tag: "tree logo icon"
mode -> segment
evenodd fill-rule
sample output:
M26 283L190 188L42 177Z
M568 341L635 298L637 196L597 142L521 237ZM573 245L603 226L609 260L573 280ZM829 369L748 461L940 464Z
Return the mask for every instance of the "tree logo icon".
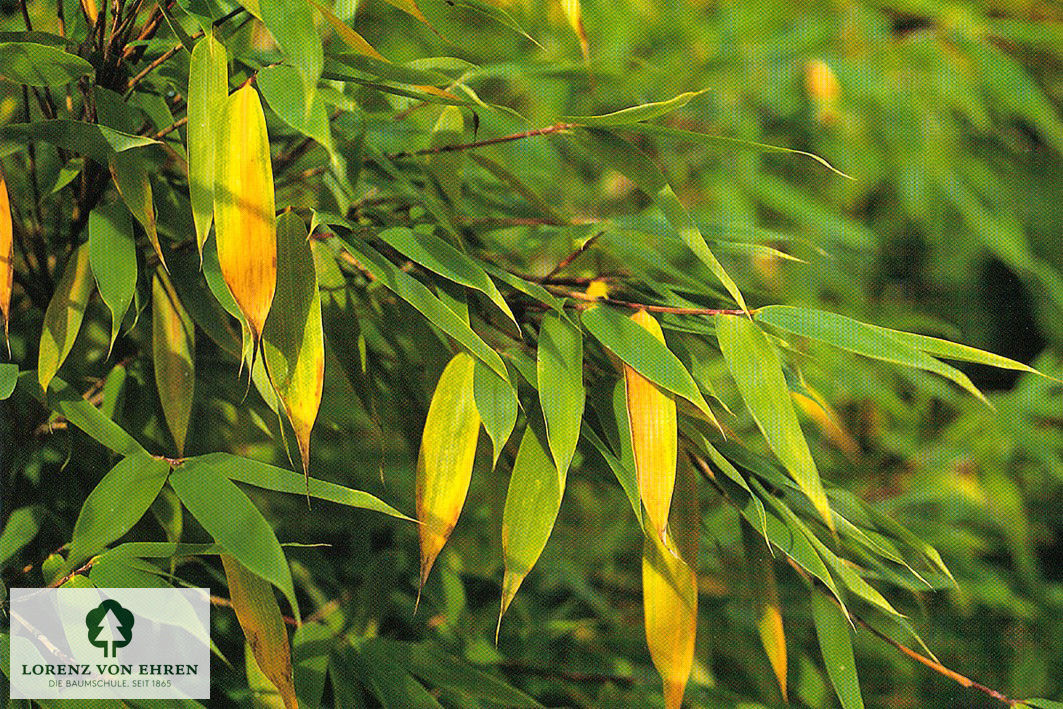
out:
M129 644L132 638L132 629L134 625L134 615L113 599L106 599L97 607L87 613L85 621L88 629L88 641L94 646L104 649L104 657L116 657L116 650Z

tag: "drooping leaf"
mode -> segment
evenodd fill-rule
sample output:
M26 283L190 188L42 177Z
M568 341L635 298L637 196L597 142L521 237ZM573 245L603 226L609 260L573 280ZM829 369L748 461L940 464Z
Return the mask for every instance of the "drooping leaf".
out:
M170 484L190 513L224 550L236 558L252 572L278 587L286 596L297 619L299 612L290 570L281 547L270 525L262 514L239 488L211 465L209 459L193 458L185 462L170 475Z
M543 46L530 35L511 14L502 8L483 0L452 0L448 4L454 7L469 9L490 19L516 32L537 46L543 49Z
M106 165L112 155L143 146L159 144L159 141L147 137L129 134L94 123L64 119L49 119L29 123L0 125L0 140L7 140L24 143L43 141L91 159L102 165Z
M5 342L10 353L9 331L10 305L13 282L13 222L6 179L0 171L0 314L3 318L4 334Z
M762 536L757 533L751 525L744 522L741 526L743 543L749 572L749 588L753 603L754 616L762 645L773 668L784 700L787 696L787 651L778 590L770 551Z
M197 43L192 51L189 68L187 104L188 127L187 134L189 194L196 233L196 238L202 262L203 245L206 240L213 220L216 137L220 127L219 118L228 96L228 62L225 47L209 33Z
M314 260L305 226L300 217L289 210L277 220L277 284L273 304L263 332L263 353L270 379L280 398L295 433L302 459L304 475L309 479L309 460L310 434L319 409L323 390L325 357L320 298Z
M169 278L164 271L157 270L153 279L152 298L152 337L155 380L165 418L174 440L179 455L183 455L185 441L192 409L195 378L194 360L195 350L195 333L192 321L178 297Z
M263 111L257 92L249 85L237 90L227 99L218 125L215 159L214 214L218 259L224 280L249 325L253 339L259 341L273 300L277 278L277 243L274 189L269 143Z
M47 392L49 383L69 353L80 328L92 286L92 279L89 261L89 249L86 243L76 249L70 257L52 297L45 314L38 355L38 378L42 391Z
M429 407L422 437L417 466L416 502L421 552L420 584L422 588L434 562L453 530L462 509L469 487L481 420L474 401L474 382L475 360L465 352L458 352L447 365L438 382Z
M287 65L275 65L264 68L258 72L256 82L271 109L284 121L293 128L311 138L331 152L333 145L326 105L316 93L312 96L309 107L306 103L306 94L292 91L291 87L299 81L299 75L295 68Z
M717 335L724 358L746 405L772 450L801 489L809 498L828 526L834 529L827 498L806 440L799 424L785 380L778 352L758 326L744 317L722 315L715 317Z
M623 367L627 419L630 429L639 493L649 521L658 537L665 538L676 475L678 437L676 404L672 394L662 389L626 363ZM631 317L631 321L651 334L663 346L664 338L659 324L648 312L640 310Z
M128 212L118 205L100 205L90 213L88 224L88 241L90 266L101 296L111 313L111 331L110 346L112 349L122 321L132 301L135 292L138 273L136 245Z
M862 709L863 705L856 669L849 624L845 615L827 594L814 590L811 596L812 610L816 631L828 676L844 709Z
M498 457L509 438L516 422L518 408L517 393L510 382L501 378L481 361L476 360L474 379L474 399L476 407L485 429L491 439L493 452L492 465L497 465Z
M14 509L9 515L0 534L0 567L13 556L16 552L35 538L40 528L41 508L25 506Z
M143 227L162 265L166 266L158 236L153 195L147 167L137 154L123 152L110 156L109 168L119 193L131 213Z
M578 38L585 62L589 65L590 59L590 53L589 40L584 26L582 10L581 0L561 0L561 6L567 17L570 25Z
M428 169L440 186L443 195L455 210L460 209L462 201L464 154L460 150L429 155L426 161ZM444 106L430 136L429 147L433 148L462 143L464 134L464 119L461 109L455 106Z
M295 630L292 640L292 655L295 689L300 706L311 707L322 706L329 655L335 640L332 629L320 623L304 623Z
M756 319L790 333L812 338L854 353L895 364L913 367L938 374L951 380L981 400L986 399L965 374L951 366L943 363L895 337L891 331L870 325L830 312L787 306L769 306L756 311ZM934 347L936 343L930 342L928 346Z
M648 529L644 539L642 569L643 599L646 637L652 661L662 679L665 704L666 709L679 709L693 664L697 618L698 589L695 571L683 560L670 535L660 538L654 529Z
M33 372L23 372L19 378L18 387L24 392L36 396L46 406L101 444L120 455L127 456L138 452L147 454L143 447L127 432L104 414L59 377L52 377L47 395L32 384Z
M289 641L279 606L270 583L252 572L238 560L229 554L222 554L221 558L226 575L232 606L258 667L274 686L283 699L284 706L290 709L299 705L296 697Z
M31 42L0 42L0 78L14 83L39 87L64 86L87 74L93 73L93 66L82 57L64 51L60 48Z
M128 532L145 514L161 490L170 471L170 467L165 461L153 458L143 453L135 453L123 459L103 477L83 504L74 526L68 563L73 568Z
M706 90L686 92L665 101L648 103L623 109L603 115L585 116L567 116L562 118L563 121L591 127L605 127L635 123L659 117L684 107L691 100Z
M510 308L494 283L481 266L473 259L442 239L427 231L397 227L384 230L379 234L380 238L397 251L426 268L456 283L483 292L502 311L519 331L517 322Z
M311 5L303 0L258 0L261 11L262 20L300 76L305 99L304 103L308 111L312 104L324 62L322 40L314 24Z
M333 29L341 40L350 48L364 55L386 61L382 55L367 42L364 38L336 16L325 4L319 3L315 0L307 0L324 18Z
M504 614L523 581L542 553L555 523L564 491L566 472L558 470L550 458L544 441L540 439L541 433L535 431L536 425L529 424L525 429L511 475L502 520L502 548L505 567L499 621Z
M733 280L710 250L704 237L660 170L649 158L631 143L607 131L599 129L587 129L587 133L591 136L593 148L606 164L629 178L659 207L674 230L726 289L731 296L742 309L746 309L744 298Z
M540 401L544 415L550 451L560 476L564 476L570 466L579 437L585 404L585 393L583 379L583 369L582 332L564 317L553 311L543 317L537 347L537 379Z

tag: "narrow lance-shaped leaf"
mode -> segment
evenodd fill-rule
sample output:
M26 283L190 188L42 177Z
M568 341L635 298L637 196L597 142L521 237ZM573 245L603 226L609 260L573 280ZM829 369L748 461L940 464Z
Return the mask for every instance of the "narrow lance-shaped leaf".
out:
M662 389L630 366L624 363L623 370L625 385L627 417L629 423L640 495L650 523L658 537L663 540L668 526L668 519L676 474L678 437L676 404L672 394ZM662 344L665 338L658 322L647 311L641 310L632 315L632 321L649 331Z
M794 410L778 352L756 324L744 317L722 315L715 317L717 335L723 356L747 407L772 450L801 489L809 498L829 528L834 529L827 498L819 474Z
M841 608L824 592L813 588L811 596L812 611L817 635L828 675L843 708L844 709L864 709L856 669L849 622Z
M306 98L305 106L308 111L316 92L317 83L320 78L324 61L322 40L314 25L312 7L304 0L259 0L262 20L293 66L297 69L302 80L303 92Z
M258 667L276 688L283 699L285 708L297 707L289 640L278 603L270 584L250 571L236 559L228 554L222 554L221 558L226 575L232 606Z
M165 269L166 265L159 241L152 190L147 168L138 154L122 152L114 154L110 159L109 167L119 193L133 215L145 230L156 254Z
M320 299L313 255L305 226L300 217L290 211L284 213L277 222L277 285L273 303L263 334L263 355L270 379L283 403L285 411L295 433L302 460L304 475L309 486L309 452L311 431L316 419L322 396L325 358Z
M250 328L254 341L259 343L274 295L277 277L277 247L274 186L268 138L263 110L257 92L249 85L237 90L227 99L218 128L215 158L214 213L218 257L222 275Z
M553 312L545 314L541 325L537 350L537 376L539 395L544 415L550 451L560 476L564 476L570 465L579 437L585 404L585 393L583 379L582 332L557 313Z
M535 425L529 423L525 430L514 464L506 498L502 522L502 544L505 569L499 618L499 623L524 579L543 551L556 521L565 485L565 472L559 473L546 451L546 447L540 438L543 433L535 431Z
M474 400L485 429L491 439L493 453L492 466L496 465L502 449L508 440L516 422L518 407L517 395L512 384L501 377L481 361L477 360L474 376Z
M585 62L589 65L590 59L589 51L590 47L583 20L582 9L580 0L561 0L561 5L566 15L573 30L577 36Z
M187 141L189 193L200 258L202 263L203 245L207 238L213 218L214 202L214 179L216 138L220 114L228 95L228 71L226 49L209 33L197 43L192 51L189 68Z
M87 244L83 244L73 252L46 310L40 343L38 361L38 380L43 391L47 391L50 382L70 351L80 328L92 286L92 279L89 261L89 250Z
M454 209L460 209L462 193L464 155L460 150L429 155L426 161L428 169L435 178L441 189L443 195ZM464 119L461 109L455 106L444 106L432 131L429 146L433 148L462 143L464 130Z
M469 487L481 420L474 401L474 381L475 361L468 353L460 352L452 358L442 373L431 401L424 428L417 466L416 502L421 552L420 587L424 585L432 566L454 527L462 509Z
M695 571L683 560L670 535L660 539L653 529L648 529L644 541L642 571L644 616L646 636L651 658L662 679L666 709L679 709L693 663L696 633L698 592Z
M193 322L178 298L169 277L163 271L157 270L153 281L152 298L152 336L155 379L165 419L173 437L179 455L183 455L184 447L192 408L195 378L194 363L195 339Z
M88 224L88 241L90 265L101 296L111 313L111 327L110 346L112 349L122 321L134 297L138 273L136 246L131 222L127 210L119 205L100 205L90 213Z
M770 551L764 539L750 524L743 522L741 526L743 544L745 549L749 573L749 588L752 598L754 610L754 616L761 642L774 671L784 700L787 696L787 654L781 608Z
M706 90L691 92L686 92L664 101L643 104L619 110L608 114L589 116L566 116L561 120L590 127L604 127L634 123L659 117L685 106L692 99Z
M50 86L63 86L93 71L92 65L82 57L64 51L60 48L37 43L21 42L0 42L0 78L16 84L45 87Z
M6 180L2 172L0 172L0 314L3 318L4 335L9 357L10 353L9 329L10 305L13 281L13 223Z

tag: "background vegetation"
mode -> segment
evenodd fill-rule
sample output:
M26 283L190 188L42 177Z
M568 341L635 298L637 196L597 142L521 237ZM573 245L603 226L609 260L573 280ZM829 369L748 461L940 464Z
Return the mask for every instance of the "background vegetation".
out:
M5 586L190 584L211 587L223 604L246 567L216 558L224 550L275 584L290 621L295 598L304 623L293 635L294 687L304 706L508 706L661 706L662 695L643 629L641 561L645 539L618 478L633 479L613 396L619 365L638 356L587 324L587 286L602 282L614 300L691 310L740 307L678 235L686 209L752 308L783 303L963 343L1029 364L1044 374L958 362L991 406L935 372L870 359L883 345L858 325L833 320L826 339L759 322L781 355L808 442L836 515L833 535L759 435L752 401L716 333L719 317L657 311L668 343L729 435L723 437L680 400L680 430L697 482L676 498L698 503L698 635L686 706L770 706L791 704L899 707L999 706L1004 697L1063 697L1063 388L1063 284L1063 121L1063 15L1051 3L872 0L865 2L520 2L339 0L332 14L291 0L236 6L225 0L109 4L90 28L91 3L60 1L61 26L53 4L5 2L1 48L0 161L13 208L15 273L0 425L0 578ZM191 53L207 30L226 48L229 92L246 83L262 98L283 228L310 228L325 336L324 386L308 464L315 483L308 509L297 444L258 358L250 386L240 319L219 270L214 236L207 240L201 274L189 187L195 145L186 125ZM587 413L551 537L496 632L504 563L500 535L509 479L526 422L541 422L535 348L555 297L582 316ZM521 404L515 432L504 447L481 435L468 499L415 609L420 568L417 526L381 512L415 513L416 460L433 391L453 353L472 349L482 369L498 351ZM98 256L79 291L85 317L46 397L38 385L45 314L80 246L105 235L136 235L135 266L108 281ZM215 607L212 706L278 703L289 698L245 650L247 619ZM124 529L77 528L92 490L98 504L120 498L139 511ZM139 470L158 468L158 486L96 488L123 457ZM30 42L84 57L93 74L71 61L28 63L14 43ZM581 119L684 95L684 100L585 131ZM261 535L246 534L220 500L243 506L249 498L268 524ZM781 608L787 663L778 681L780 636L758 630L764 607ZM153 344L153 324L167 318L195 340ZM119 133L79 133L50 119L97 122ZM858 622L834 614L819 567ZM860 691L836 668L852 642ZM505 137L513 140L449 152L437 148ZM424 238L461 247L424 256ZM769 149L768 145L818 154L846 177L807 156ZM519 334L492 294L498 292L522 329ZM771 555L757 534L772 519ZM368 58L359 36L391 61ZM170 352L195 367L159 363ZM806 538L810 557L784 539ZM658 189L666 178L682 207ZM160 142L138 148L132 133ZM896 644L941 665L922 664Z

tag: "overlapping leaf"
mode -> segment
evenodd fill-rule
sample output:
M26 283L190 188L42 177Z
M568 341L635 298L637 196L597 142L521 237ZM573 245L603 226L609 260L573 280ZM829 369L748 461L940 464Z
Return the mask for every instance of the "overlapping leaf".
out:
M89 239L88 244L90 266L101 296L111 313L111 329L110 346L112 349L122 321L132 302L135 293L138 271L136 246L131 222L127 211L119 205L100 205L90 213L88 224Z
M47 392L49 383L69 353L80 328L92 286L92 279L89 261L89 247L84 243L71 254L46 311L41 336L38 358L38 380L43 391Z
M164 415L174 440L179 456L183 454L192 408L195 379L194 357L195 353L195 333L192 321L179 299L168 276L158 269L153 280L152 297L152 336L155 379Z
M579 438L585 403L583 376L582 332L564 317L552 311L543 317L537 347L537 380L540 400L545 420L550 452L561 477L568 471Z
M191 54L187 103L188 128L187 133L189 192L197 242L202 262L203 245L206 240L213 220L216 137L219 129L219 118L228 95L228 66L226 48L209 33L196 44Z

